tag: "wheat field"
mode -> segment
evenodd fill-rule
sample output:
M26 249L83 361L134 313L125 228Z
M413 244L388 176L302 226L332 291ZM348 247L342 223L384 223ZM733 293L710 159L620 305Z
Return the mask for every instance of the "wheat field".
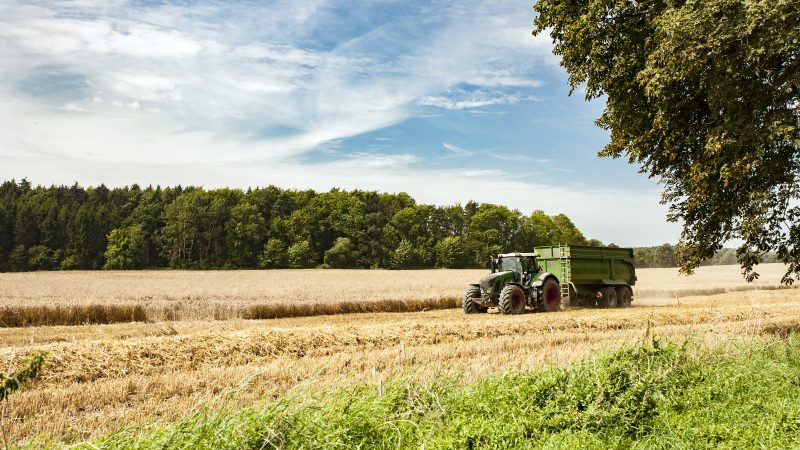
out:
M80 442L129 425L167 422L203 408L234 408L258 404L295 389L321 396L329 389L355 382L379 383L402 372L421 379L453 374L467 381L496 373L522 371L547 365L562 364L597 351L640 339L646 333L691 337L716 342L766 333L784 334L800 328L800 290L776 288L783 266L762 266L762 279L755 285L745 285L735 267L703 267L693 278L678 277L673 269L640 269L634 306L628 309L571 309L557 313L504 316L492 313L466 316L458 309L325 315L247 321L233 312L221 318L210 313L219 305L238 312L255 305L295 303L300 305L368 303L378 306L383 302L449 299L451 307L466 285L485 271L326 271L226 272L107 272L0 274L0 297L5 308L56 307L123 304L155 311L179 304L186 315L161 319L153 315L143 322L0 328L0 370L6 373L35 348L50 352L43 378L8 399L4 433L11 442L52 439L58 442Z
M158 321L261 319L361 312L406 312L457 307L465 287L486 274L486 270L421 270L417 271L359 270L319 270L230 271L116 271L9 273L0 274L0 326L11 327L21 326ZM745 283L735 266L701 267L693 277L679 276L676 269L639 269L634 295L641 305L680 301L681 297L777 287L784 269L779 263L760 266L762 276L754 284Z

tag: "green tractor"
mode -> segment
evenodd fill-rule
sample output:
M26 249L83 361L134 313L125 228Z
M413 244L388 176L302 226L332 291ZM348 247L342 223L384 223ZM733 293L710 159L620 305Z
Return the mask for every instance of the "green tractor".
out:
M491 307L496 307L503 314L521 314L529 307L537 311L550 312L559 311L563 303L572 303L577 305L605 307L628 307L633 299L632 287L636 281L632 249L582 246L535 247L535 253L513 253L501 254L490 261L491 273L467 289L462 302L463 311L468 314L486 312Z
M543 272L537 264L535 253L509 253L499 255L491 260L491 274L481 279L479 284L474 284L470 286L464 296L462 304L465 314L487 312L489 307L497 307L502 314L522 314L527 306L542 311L559 311L561 304L560 286L558 279L551 274Z

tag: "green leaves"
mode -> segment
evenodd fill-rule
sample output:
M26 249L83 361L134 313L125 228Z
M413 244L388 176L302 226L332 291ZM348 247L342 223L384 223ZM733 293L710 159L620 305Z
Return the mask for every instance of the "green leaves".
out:
M549 31L573 89L585 84L587 101L605 95L606 108L596 124L611 131L611 139L599 155L626 158L664 186L663 202L670 205L670 220L683 223L684 230L677 252L683 272L690 272L729 240L740 239L739 260L749 280L757 275L752 270L768 250L775 250L789 266L784 282L791 283L790 273L800 277L800 196L797 189L800 178L800 98L797 87L800 81L800 0L658 0L643 2L607 0L542 0L536 3L535 34Z
M128 227L115 229L111 231L108 236L108 245L104 256L106 260L105 268L110 269L130 269L143 268L145 264L147 245L145 234L141 225L137 224Z
M45 365L45 358L48 353L41 351L34 351L31 359L25 360L20 363L20 370L14 373L8 375L0 374L0 401L6 399L21 387L26 382L38 379L42 369Z

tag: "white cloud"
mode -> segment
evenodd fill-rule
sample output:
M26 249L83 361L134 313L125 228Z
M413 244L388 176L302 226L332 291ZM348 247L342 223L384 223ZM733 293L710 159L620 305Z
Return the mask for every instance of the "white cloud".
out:
M474 152L471 151L455 145L445 142L442 144L444 148L455 154L460 155L470 155Z
M550 164L554 162L554 160L549 158L535 158L524 154L520 154L520 152L507 153L502 153L490 151L484 152L493 158L504 161L518 162L529 162L539 164Z
M332 12L339 2L280 0L268 6L209 3L189 5L136 6L124 1L38 2L12 1L0 9L0 90L5 96L20 97L19 86L26 86L56 69L82 77L87 82L69 98L69 109L87 115L121 115L123 110L118 105L140 105L128 109L131 120L156 120L175 133L205 130L210 136L235 142L261 140L264 146L243 145L242 157L254 157L253 148L269 148L271 152L286 156L306 151L333 139L340 139L392 125L418 114L418 104L453 110L512 103L525 99L515 89L531 89L541 85L530 73L544 54L525 30L530 22L529 6L522 7L509 0L487 8L475 0L471 6L434 3L417 7L419 16L398 17L363 34L342 41L332 47L302 47L298 42L315 42L309 35L321 27L335 29L337 21L348 20ZM37 103L42 110L63 108L63 101L41 94L21 100ZM460 95L452 89L462 82L484 87L477 93ZM72 145L84 145L76 136Z
M395 155L391 155L363 152L348 154L345 158L323 165L329 169L344 169L367 170L392 168L397 169L405 168L422 160L418 156L407 154Z
M496 105L514 104L520 101L520 97L514 94L508 95L497 92L489 93L480 92L472 94L464 94L457 96L430 96L419 99L418 104L424 106L430 106L450 110L458 110Z
M199 41L180 32L165 30L145 24L128 21L112 21L100 19L84 20L56 17L50 17L12 23L6 27L2 35L13 40L32 53L70 58L77 55L121 55L133 57L160 58L175 58L195 56L203 50L215 48L215 43L211 41Z

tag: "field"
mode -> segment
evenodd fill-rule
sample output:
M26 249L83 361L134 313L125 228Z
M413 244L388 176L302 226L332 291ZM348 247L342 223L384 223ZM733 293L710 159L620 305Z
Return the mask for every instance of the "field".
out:
M379 385L402 374L423 382L444 377L457 377L465 383L500 373L516 373L547 366L555 366L656 333L662 336L687 336L713 344L767 334L785 335L800 328L800 290L777 288L783 265L761 266L762 277L756 285L745 285L735 266L702 267L693 278L679 277L673 269L640 269L633 308L625 310L573 309L558 313L507 317L494 314L464 316L459 309L442 309L454 305L466 285L485 271L365 271L103 272L0 274L0 294L7 326L13 317L28 317L28 323L37 323L36 311L54 315L74 311L58 325L0 328L0 370L6 372L35 348L51 352L43 379L11 397L5 406L13 421L5 426L8 440L18 442L36 438L72 442L94 439L127 425L168 423L199 409L231 409L262 404L293 390L320 395L336 387L360 382ZM108 324L92 324L91 311L128 307L141 315L111 317ZM283 317L269 320L250 320L259 308L264 313L256 318ZM372 311L359 314L318 314Z
M468 283L476 282L487 271L477 270L362 271L358 270L275 270L271 271L131 271L0 273L0 325L7 327L38 325L69 325L142 321L168 321L246 319L260 319L360 312L404 312L451 308L460 304L460 297ZM674 269L648 269L639 271L636 295L639 304L664 304L679 302L680 297L775 287L783 273L783 265L771 264L762 266L762 278L750 285L744 283L736 267L702 267L696 277L680 277Z

